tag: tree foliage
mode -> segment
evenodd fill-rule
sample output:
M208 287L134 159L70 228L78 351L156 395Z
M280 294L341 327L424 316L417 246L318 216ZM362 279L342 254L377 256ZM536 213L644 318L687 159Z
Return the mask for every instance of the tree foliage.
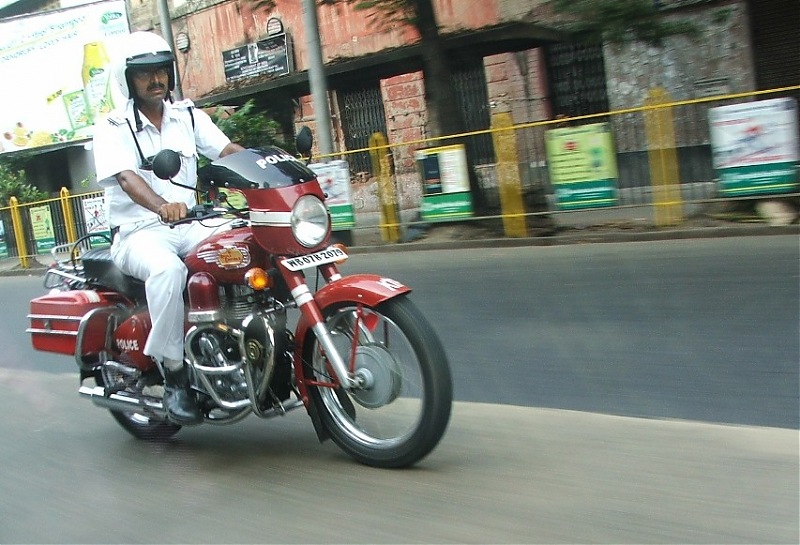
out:
M659 46L668 36L682 35L695 36L700 32L698 28L691 20L666 18L653 0L552 0L552 6L555 13L563 15L568 18L567 29L583 41L592 42L607 42L615 44L637 41Z
M247 148L258 148L267 145L275 145L284 148L293 148L293 144L285 140L280 124L271 118L263 112L258 111L253 100L249 100L242 106L235 109L219 106L208 113L217 126L233 141ZM287 149L290 153L294 149Z
M17 170L12 163L0 159L0 207L7 206L11 197L16 197L19 203L28 203L45 199L49 196L33 185L27 183L24 170Z

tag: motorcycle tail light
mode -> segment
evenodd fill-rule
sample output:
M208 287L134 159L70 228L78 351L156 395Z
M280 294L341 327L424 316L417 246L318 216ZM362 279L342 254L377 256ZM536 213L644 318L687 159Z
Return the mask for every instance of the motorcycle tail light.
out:
M189 297L189 310L187 318L190 323L207 322L218 321L222 319L222 312L220 306L218 284L211 274L203 272L193 274L189 280L187 285L187 289Z
M267 272L263 269L256 267L247 271L245 278L249 286L253 289L259 291L267 289L270 285L270 278Z

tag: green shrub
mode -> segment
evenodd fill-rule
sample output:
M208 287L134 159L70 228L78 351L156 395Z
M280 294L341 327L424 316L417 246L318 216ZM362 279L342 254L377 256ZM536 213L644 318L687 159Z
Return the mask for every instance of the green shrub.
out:
M11 196L16 197L19 203L28 203L45 199L49 196L36 187L26 182L25 174L24 170L16 170L6 162L0 160L0 207L8 206Z

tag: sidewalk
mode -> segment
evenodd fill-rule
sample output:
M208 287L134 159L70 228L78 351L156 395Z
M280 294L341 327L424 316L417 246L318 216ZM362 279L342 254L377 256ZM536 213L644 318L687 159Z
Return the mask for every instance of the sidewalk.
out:
M586 216L570 215L568 224L563 217L556 219L556 226L526 237L512 238L504 236L500 219L407 226L401 230L404 242L385 242L377 224L342 233L351 254L366 253L431 250L466 248L486 248L532 246L549 246L570 244L609 243L748 236L800 235L800 224L772 226L762 222L747 222L716 220L709 218L690 219L677 227L659 228L653 226L652 219L647 217L634 217L642 211L635 208L628 218L620 219L619 209L613 216L604 219L601 211ZM54 261L49 253L28 258L29 268L23 269L18 258L0 258L0 276L40 276Z

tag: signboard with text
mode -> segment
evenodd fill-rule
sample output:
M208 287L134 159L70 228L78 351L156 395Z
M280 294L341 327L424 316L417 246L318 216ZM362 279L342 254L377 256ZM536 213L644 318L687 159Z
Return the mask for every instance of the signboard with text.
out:
M798 147L798 125L797 102L791 98L772 99L718 107L709 109L709 117L714 168L720 183L720 195L733 196L786 193L796 191L798 184L798 166L800 162L800 151Z
M224 72L227 82L263 74L278 76L289 74L292 69L290 50L287 34L284 33L233 49L222 51Z
M5 234L5 229L3 220L0 217L0 258L8 257L8 251Z
M617 166L609 123L597 123L576 127L547 130L545 139L549 173L555 194L557 208L565 210L614 206L617 202Z
M422 219L428 221L442 221L460 219L473 216L473 208L470 190L468 167L464 145L459 144L418 150L415 154L422 180L422 191L421 214Z
M43 205L36 207L31 207L29 211L32 229L36 246L37 253L53 248L55 245L55 237L51 212L49 206Z
M327 163L315 163L307 165L317 176L320 187L326 196L325 203L331 214L332 230L352 229L355 225L354 208L351 193L349 164L343 160L335 160Z
M105 210L105 195L101 196L83 199L82 204L86 234L104 235L110 239L110 230L107 222ZM99 236L90 239L90 246L102 246L108 244L106 240Z

